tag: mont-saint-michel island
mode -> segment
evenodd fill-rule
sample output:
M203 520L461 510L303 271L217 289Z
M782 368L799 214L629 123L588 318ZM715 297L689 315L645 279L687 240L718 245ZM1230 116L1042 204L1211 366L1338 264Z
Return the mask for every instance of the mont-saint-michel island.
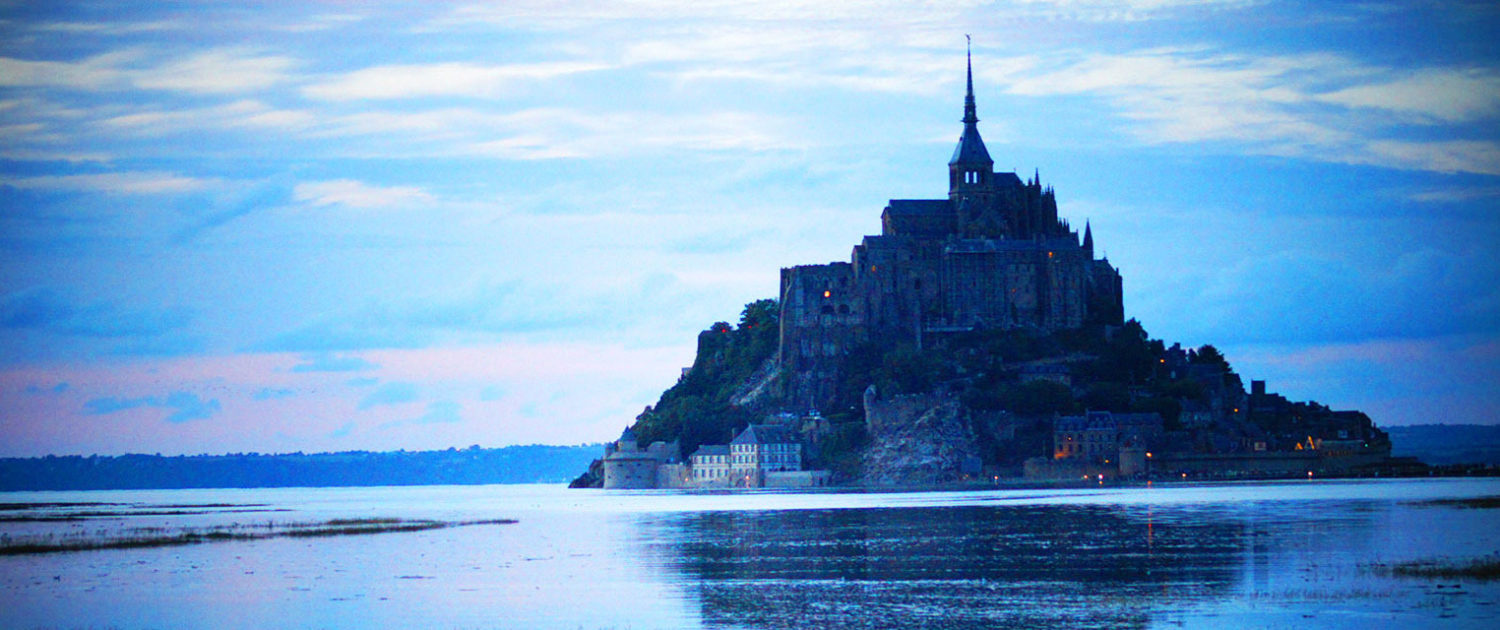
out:
M1135 1L833 2L107 2L8 2L0 58L0 629L972 630L977 629L1500 628L1500 97L1500 2Z
M782 268L778 296L746 304L737 324L719 321L698 335L696 359L654 405L647 407L572 485L608 489L810 487L934 487L966 483L1303 478L1329 476L1390 476L1423 467L1413 458L1391 458L1391 440L1365 413L1283 398L1261 380L1245 381L1215 346L1188 347L1151 338L1141 322L1126 317L1122 271L1109 262L1086 219L1081 231L1059 212L1058 194L1039 175L998 171L981 135L970 59L960 136L947 165L946 198L890 200L880 212L881 232L856 243L848 261Z

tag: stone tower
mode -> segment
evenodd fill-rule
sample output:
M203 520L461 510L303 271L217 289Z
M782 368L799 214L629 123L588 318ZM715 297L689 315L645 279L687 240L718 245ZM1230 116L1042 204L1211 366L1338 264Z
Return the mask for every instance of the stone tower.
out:
M979 132L971 54L967 54L963 129L949 164L947 199L892 199L881 214L882 234L867 236L853 250L850 261L782 268L780 363L790 379L791 403L805 410L821 408L835 398L839 364L851 348L870 342L886 347L907 343L920 347L945 335L978 329L1024 328L1047 331L1097 324L1118 324L1123 318L1122 281L1108 260L1095 260L1091 224L1082 237L1059 219L1054 191L1042 185L1039 174L1024 182L1015 172L998 172Z

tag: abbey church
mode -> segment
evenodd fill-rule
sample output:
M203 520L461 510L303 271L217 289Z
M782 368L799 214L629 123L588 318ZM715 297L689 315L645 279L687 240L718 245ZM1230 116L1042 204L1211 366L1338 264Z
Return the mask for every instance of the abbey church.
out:
M1123 318L1122 280L1106 259L1095 259L1091 228L1086 225L1082 237L1059 217L1053 190L1042 185L1038 175L1024 181L1014 172L997 172L979 132L970 60L961 137L948 165L948 194L946 199L891 200L881 213L882 234L867 236L854 247L850 262L784 268L781 272L781 367L793 377L792 398L815 409L833 398L837 357L863 342L923 344L935 336L984 328L1031 328L1050 331L1092 324L1119 324Z

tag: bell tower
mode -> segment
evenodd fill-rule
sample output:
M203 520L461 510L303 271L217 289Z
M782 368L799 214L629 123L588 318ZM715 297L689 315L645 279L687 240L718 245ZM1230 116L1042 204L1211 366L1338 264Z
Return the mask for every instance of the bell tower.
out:
M959 213L958 224L963 232L972 232L971 227L993 203L993 163L977 128L978 117L973 88L971 51L966 50L967 68L967 87L963 118L964 128L959 142L949 163L950 184L949 191L950 200L955 211Z

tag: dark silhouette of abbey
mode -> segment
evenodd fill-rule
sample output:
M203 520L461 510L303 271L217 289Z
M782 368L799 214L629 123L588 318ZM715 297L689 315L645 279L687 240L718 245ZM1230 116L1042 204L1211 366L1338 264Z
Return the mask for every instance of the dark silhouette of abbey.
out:
M821 408L834 398L838 358L857 344L874 341L884 344L911 343L919 347L931 336L988 328L1032 328L1045 331L1082 327L1086 324L1120 324L1123 317L1122 280L1107 259L1095 259L1091 227L1086 224L1082 237L1059 217L1054 192L1041 184L1039 174L1025 182L1013 172L997 172L979 132L970 60L961 137L949 163L947 199L891 200L882 213L882 234L867 236L854 248L850 262L784 268L781 272L780 358L785 373L791 375L790 399L807 408Z

